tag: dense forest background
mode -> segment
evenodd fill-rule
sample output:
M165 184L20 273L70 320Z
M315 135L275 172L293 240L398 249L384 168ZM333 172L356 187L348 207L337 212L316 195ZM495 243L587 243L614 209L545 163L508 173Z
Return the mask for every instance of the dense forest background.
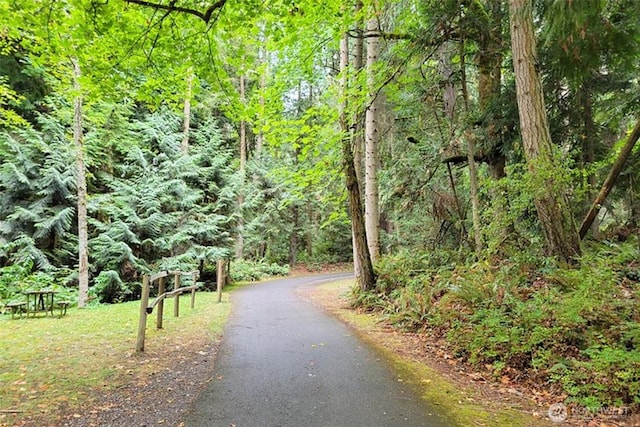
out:
M640 3L634 0L540 0L264 1L65 0L53 2L0 0L0 297L4 302L31 286L53 286L78 295L79 303L123 301L137 296L141 273L166 269L205 270L219 259L233 259L238 272L250 261L280 272L278 265L354 262L362 289L354 291L355 304L387 313L392 321L406 328L429 330L449 340L457 356L501 376L528 375L583 403L640 405L640 329L638 325L640 188L635 129L640 103ZM584 221L605 181L610 192L596 202L593 221ZM527 111L522 101L540 94L539 108Z

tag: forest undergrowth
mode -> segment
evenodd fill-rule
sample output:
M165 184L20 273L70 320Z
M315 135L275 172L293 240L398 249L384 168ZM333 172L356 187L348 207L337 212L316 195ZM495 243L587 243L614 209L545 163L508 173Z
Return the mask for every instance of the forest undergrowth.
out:
M407 252L385 257L377 266L378 286L368 293L354 290L353 303L356 307L381 313L398 328L426 333L442 340L454 356L499 380L506 379L547 391L566 404L598 411L607 408L636 412L640 409L640 313L637 309L640 302L640 250L638 238L633 238L623 242L601 242L584 248L584 253L576 266L565 265L530 252L521 252L508 259L462 262L458 253L436 252Z

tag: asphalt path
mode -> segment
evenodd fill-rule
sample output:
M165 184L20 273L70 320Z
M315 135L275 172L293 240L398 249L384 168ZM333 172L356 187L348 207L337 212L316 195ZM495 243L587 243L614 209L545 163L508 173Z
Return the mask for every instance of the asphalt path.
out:
M335 273L315 276L288 278L250 285L232 292L234 306L233 313L226 327L212 380L183 417L184 427L233 426L241 427L312 426L332 427L377 426L421 426L440 427L450 425L438 415L436 410L419 398L408 384L403 383L377 352L359 339L349 327L296 295L295 288L302 286L313 286L331 280L352 277L352 274Z

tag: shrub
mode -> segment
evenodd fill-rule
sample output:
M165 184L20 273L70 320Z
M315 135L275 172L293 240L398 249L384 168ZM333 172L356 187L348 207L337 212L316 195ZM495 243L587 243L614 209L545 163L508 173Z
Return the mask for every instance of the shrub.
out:
M635 274L640 253L636 241L621 244L600 244L587 248L578 268L560 267L551 259L538 258L537 265L532 256L520 253L516 260L493 264L486 262L454 265L448 261L439 266L432 262L435 257L431 254L400 254L384 258L378 265L379 282L375 289L365 293L355 289L353 299L355 305L380 312L396 326L413 330L428 329L433 334L444 338L456 356L473 365L480 367L491 366L495 374L535 378L536 382L556 384L569 396L569 401L585 406L628 405L640 406L640 317L636 309L640 299L640 284Z
M72 281L73 274L70 270L64 269L53 269L47 272L32 272L31 264L28 263L24 265L16 264L0 268L0 304L5 304L12 301L25 300L24 292L31 290L50 289L55 290L58 294L57 298L62 300L77 301L77 290Z
M23 285L23 280L30 274L31 266L25 266L17 264L7 266L0 268L0 303L6 303L12 301L22 293L25 289Z
M231 281L235 282L250 281L256 281L264 278L276 276L285 276L289 274L289 266L287 265L282 266L275 263L267 263L245 260L236 260L231 262L230 273Z
M111 270L104 270L96 277L94 285L91 289L92 294L96 296L99 302L104 303L116 303L125 301L133 292L131 286L122 281L118 272Z

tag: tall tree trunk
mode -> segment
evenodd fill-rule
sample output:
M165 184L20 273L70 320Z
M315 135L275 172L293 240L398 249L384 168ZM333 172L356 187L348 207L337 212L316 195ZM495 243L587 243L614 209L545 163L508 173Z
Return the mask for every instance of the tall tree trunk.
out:
M597 136L597 128L594 120L593 113L592 96L590 88L590 82L584 82L578 92L577 98L579 99L582 123L579 123L583 129L582 134L584 134L582 144L584 169L589 171L588 180L588 195L590 200L593 200L596 196L597 187L596 174L593 172L592 167L595 161L595 143ZM597 239L599 236L599 222L596 215L591 226L591 231L593 238Z
M467 155L469 171L470 187L470 195L472 206L472 211L473 231L476 253L478 257L481 257L483 245L481 233L480 210L480 206L478 186L478 176L476 164L474 156L475 150L475 145L473 139L472 132L466 132L463 137L466 141L467 147Z
M454 72L451 65L451 58L453 47L453 42L449 41L444 43L440 46L439 53L440 56L438 66L438 71L443 83L443 101L444 113L449 122L449 137L452 138L453 134L455 115L455 109L457 97L455 87L453 82Z
M265 46L260 46L258 55L260 64L262 70L260 74L260 88L259 101L258 124L259 128L255 140L255 148L254 157L256 160L261 159L264 142L264 134L263 129L266 119L265 103L266 83L268 70L269 54ZM264 34L261 33L260 38L262 43L266 44L264 38Z
M635 175L631 174L629 177L629 186L628 186L630 190L628 196L628 204L630 213L629 218L627 222L628 229L637 230L640 218L640 201L636 193L636 192L632 190L637 188L637 179Z
M506 176L505 169L506 159L501 150L499 138L499 132L488 110L492 101L500 96L501 90L502 42L502 21L503 17L502 0L485 0L485 11L480 12L486 20L480 29L479 43L479 50L477 55L478 77L478 95L481 112L486 121L486 134L489 140L490 148L487 154L489 173L495 180Z
M298 238L299 218L299 208L295 204L292 208L292 221L293 227L290 235L289 256L289 265L292 267L297 264Z
M467 129L462 136L466 143L470 188L470 195L472 210L473 235L475 244L475 249L479 259L482 255L482 232L480 218L480 203L477 165L475 159L475 153L476 149L472 130ZM461 81L464 104L465 113L468 113L469 107L469 98L467 86L466 67L465 38L461 38L459 47L461 74ZM450 57L447 57L447 61L450 68Z
M378 31L378 22L375 12L372 17L367 21L367 31L370 35L367 39L367 59L366 64L368 93L367 106L365 114L365 219L368 245L372 260L375 264L380 254L379 234L380 224L378 178L379 152L378 146L380 141L378 117L378 100L376 82L376 73L379 51L379 38L370 36Z
M580 243L565 188L560 188L554 179L562 172L554 158L553 149L544 102L541 80L536 68L536 44L533 26L532 0L509 0L510 23L514 70L516 81L516 91L524 153L530 173L537 179L534 200L539 219L545 235L547 249L552 254L572 263L580 253Z
M352 141L349 135L349 126L347 120L347 97L346 97L348 78L347 68L348 64L348 37L346 32L341 39L340 52L341 89L343 96L343 100L340 106L340 123L343 136L343 162L348 193L349 213L351 218L353 242L356 256L354 260L355 275L361 289L365 291L374 288L376 279L368 247L362 203L352 148Z
M246 123L243 117L240 121L240 133L239 138L241 189L238 195L238 209L239 213L238 222L238 232L236 242L236 259L243 259L244 249L244 220L243 216L244 194L244 189L246 169L247 154L246 133ZM240 99L242 107L244 108L246 100L245 89L245 79L242 74L240 77Z
M294 266L297 261L298 242L299 238L298 237L300 214L300 209L297 201L295 201L291 204L292 224L293 224L289 240L289 265ZM300 80L298 84L297 95L297 107L296 112L298 118L302 117L302 80ZM296 148L294 149L293 158L294 168L297 168L301 154L301 144L296 144ZM312 93L311 91L309 98L312 105Z
M83 131L82 127L83 101L80 82L81 74L81 69L77 59L72 58L73 76L73 85L75 93L74 104L74 113L73 136L76 152L77 192L79 258L79 285L78 306L82 308L86 306L88 295L88 230L86 170L84 156Z
M363 154L364 150L363 143L363 113L358 109L354 109L352 118L354 126L352 148L353 152L355 172L360 194L362 194L361 184L363 181ZM362 29L363 25L362 18L358 18L356 25L356 36L352 63L353 75L358 77L363 68L364 40ZM359 259L355 242L355 235L352 233L352 245L354 265L356 280L360 279L359 275L360 273ZM361 0L356 0L354 11L354 15L360 17L363 5ZM348 44L346 48L348 52Z
M313 207L312 203L309 201L307 201L307 215L309 219L309 225L306 229L305 246L308 259L312 259L313 255L313 248L314 246L313 237L318 234L318 225L316 219L316 214Z
M260 96L259 100L260 112L260 128L257 134L255 139L256 143L255 148L255 159L260 159L262 155L263 146L264 142L264 133L262 128L264 124L265 110L265 102L266 80L266 68L262 73L260 77Z
M371 257L368 248L366 230L360 193L353 161L353 154L351 148L351 142L346 133L343 142L343 158L346 180L346 185L348 192L349 208L354 236L359 269L358 274L360 288L365 291L375 288L376 276L373 267Z
M363 137L364 123L364 113L359 109L354 109L352 118L354 126L353 143L353 149L354 163L358 180L360 187L364 180L363 172L364 170L364 141ZM363 69L364 63L364 50L363 23L361 18L356 22L356 35L352 60L353 76L357 78ZM357 0L355 6L354 15L360 17L361 12L363 5L361 0Z
M187 75L185 81L186 85L185 94L183 116L183 138L181 144L181 151L183 154L187 154L189 150L190 121L191 115L191 108L192 88L194 76L192 67L190 67Z

